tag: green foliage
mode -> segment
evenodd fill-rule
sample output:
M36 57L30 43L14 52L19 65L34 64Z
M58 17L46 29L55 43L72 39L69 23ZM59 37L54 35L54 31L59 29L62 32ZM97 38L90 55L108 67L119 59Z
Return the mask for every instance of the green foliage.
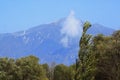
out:
M85 49L87 53L85 54L84 50L83 53L84 51L84 55L82 55L80 54L81 57L80 61L79 70L80 72L79 71L80 78L76 80L118 80L120 79L120 31L115 31L117 32L114 32L112 36L105 36L101 34L98 35L94 37L93 38L90 45L90 49L88 46L86 49L84 48L79 49L82 51L84 49ZM84 68L84 73L81 69ZM80 44L84 43L85 45L84 41ZM83 46L84 45L80 46L83 47ZM80 62L82 61L83 59L83 62ZM82 67L83 66L85 67ZM82 79L81 78L82 76Z
M87 21L84 25L83 29L83 33L81 38L80 41L80 48L78 57L76 65L76 69L75 80L119 80L120 78L120 30L119 30L115 32L114 32L112 36L105 36L101 34L98 35L92 38L91 37L90 35L86 34L87 30L89 29L90 25Z
M4 58L0 58L0 80L47 80L44 69L43 68L39 63L39 59L33 56L30 56L22 58L16 60L16 61L12 59Z
M98 80L119 80L120 78L120 31L115 31L117 32L114 32L112 36L103 36L99 35L95 37L94 36L93 43L94 41L94 45L93 49L95 49L94 52L97 56L98 62L97 60L97 65L95 66L99 69L96 71L95 79Z
M78 56L79 57L76 64L76 72L75 79L78 80L94 80L94 76L96 69L95 65L96 63L96 59L94 54L92 53L91 48L92 47L91 38L92 36L88 34L86 34L87 30L91 27L91 24L89 22L85 22L83 28L83 30L82 37L81 37L79 45L80 45L80 48Z
M62 64L58 65L57 65L54 70L54 80L73 80L74 79L75 69L74 71L74 66L71 66L69 67Z
M51 72L50 74L50 69L48 64L42 64L43 67L46 73L47 78L50 80L50 79L51 75L50 77Z

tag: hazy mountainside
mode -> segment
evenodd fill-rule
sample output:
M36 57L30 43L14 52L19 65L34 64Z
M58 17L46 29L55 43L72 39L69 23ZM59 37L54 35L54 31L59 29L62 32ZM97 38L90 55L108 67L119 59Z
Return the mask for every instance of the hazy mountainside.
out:
M107 36L107 35L111 35L114 30L115 32L115 30L104 26L100 24L93 24L92 26L88 31L88 33L94 35L99 34L103 34Z
M61 31L62 27L63 29L63 24L64 20L61 20L59 21L47 24L45 24L23 31L12 33L0 34L0 56L3 57L8 56L6 57L11 57L16 58L29 55L34 55L40 58L40 60L42 63L47 62L54 62L59 63L70 64L74 62L75 62L75 58L76 58L78 53L79 47L78 48L80 36L78 37L66 37L66 34L62 34ZM115 29L108 28L98 24L93 24L93 26L89 29L88 33L95 35L101 33L106 35L110 35L114 30Z

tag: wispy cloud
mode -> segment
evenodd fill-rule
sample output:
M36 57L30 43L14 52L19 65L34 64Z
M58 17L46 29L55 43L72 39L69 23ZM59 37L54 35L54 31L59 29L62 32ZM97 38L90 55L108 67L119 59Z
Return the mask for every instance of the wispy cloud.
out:
M62 38L61 41L61 42L64 47L68 47L68 37L66 36Z
M81 21L75 18L75 14L74 11L71 11L70 13L64 22L63 26L61 30L61 34L62 34L65 36L61 39L61 43L64 44L62 45L66 47L69 46L69 39L72 38L80 37L82 32L82 23L80 22Z

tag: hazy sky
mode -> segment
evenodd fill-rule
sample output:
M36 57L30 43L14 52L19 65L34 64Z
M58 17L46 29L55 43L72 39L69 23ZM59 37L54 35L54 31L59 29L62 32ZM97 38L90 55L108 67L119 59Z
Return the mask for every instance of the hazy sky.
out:
M75 13L75 15L78 19L90 21L92 23L98 23L103 25L109 27L117 29L120 29L120 0L0 0L0 33L13 32L14 32L27 29L34 26L40 25L40 24L52 22L68 16L71 10L73 10Z

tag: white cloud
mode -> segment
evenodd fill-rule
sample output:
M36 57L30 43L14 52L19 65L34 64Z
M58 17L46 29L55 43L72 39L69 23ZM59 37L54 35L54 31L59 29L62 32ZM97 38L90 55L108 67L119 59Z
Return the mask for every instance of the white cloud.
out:
M63 26L61 30L61 34L66 35L62 38L64 39L61 39L61 44L62 42L63 46L67 47L65 45L67 44L68 47L69 43L69 38L73 38L80 37L82 32L82 22L81 24L80 20L76 19L74 13L74 11L71 11L69 15L66 19L63 24Z
M68 37L66 36L61 39L61 43L62 43L64 47L68 47Z
M71 11L69 15L66 19L63 25L63 28L61 29L61 33L66 35L70 37L76 37L80 35L82 31L82 29L81 24L79 20L75 18L74 13L74 11Z

